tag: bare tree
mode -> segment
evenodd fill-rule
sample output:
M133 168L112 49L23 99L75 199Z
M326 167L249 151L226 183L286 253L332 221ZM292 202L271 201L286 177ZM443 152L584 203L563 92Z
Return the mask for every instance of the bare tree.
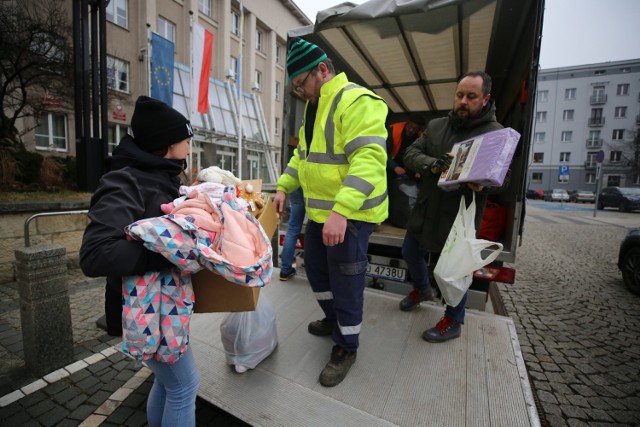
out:
M0 151L9 150L14 151L22 146L21 137L16 126L18 120L33 117L36 124L39 116L46 108L70 108L73 104L73 60L69 11L62 0L43 0L39 1L23 0L0 0L0 79Z

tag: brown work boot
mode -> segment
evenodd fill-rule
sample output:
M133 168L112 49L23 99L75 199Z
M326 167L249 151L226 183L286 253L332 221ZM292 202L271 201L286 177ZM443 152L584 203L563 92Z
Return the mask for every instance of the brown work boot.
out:
M328 387L332 387L337 385L343 381L347 374L350 368L356 360L357 351L349 352L338 346L334 346L332 352L330 360L321 373L319 379L321 385Z
M308 332L313 335L320 336L331 336L333 328L331 322L326 318L314 321L309 323L308 328Z

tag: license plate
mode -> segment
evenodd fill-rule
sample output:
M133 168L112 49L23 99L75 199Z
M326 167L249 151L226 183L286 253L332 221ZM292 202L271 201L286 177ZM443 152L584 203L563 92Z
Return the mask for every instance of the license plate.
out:
M394 281L403 282L406 280L406 269L402 268L392 267L384 265L379 264L369 263L367 269L366 275L371 277L382 278Z

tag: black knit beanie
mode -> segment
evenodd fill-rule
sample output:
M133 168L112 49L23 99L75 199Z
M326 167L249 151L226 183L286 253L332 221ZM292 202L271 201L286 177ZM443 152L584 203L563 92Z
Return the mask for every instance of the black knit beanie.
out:
M321 62L327 59L327 55L320 47L301 38L296 38L291 41L287 56L287 63L286 65L290 80L291 79L304 72L312 69Z
M164 103L155 99L145 96L140 96L137 100L131 122L131 127L134 135L134 140L139 147L148 152L155 152L193 136L193 132L190 122L181 113Z

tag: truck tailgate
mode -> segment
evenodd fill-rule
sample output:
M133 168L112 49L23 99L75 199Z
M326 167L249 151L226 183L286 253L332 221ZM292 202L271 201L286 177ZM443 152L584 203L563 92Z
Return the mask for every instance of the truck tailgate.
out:
M191 325L191 343L201 376L200 397L252 425L269 426L408 426L439 425L455 426L478 425L539 426L539 421L513 322L510 318L468 310L461 338L446 343L432 344L421 340L422 331L438 322L443 308L433 303L424 303L410 314L397 309L400 296L371 289L365 290L365 310L358 358L344 382L333 388L325 388L318 383L318 376L327 361L333 344L331 339L312 336L306 331L309 322L323 317L305 278L297 276L286 282L275 280L261 291L276 307L279 344L272 355L252 370L239 375L227 364L218 326L226 313L194 314Z

